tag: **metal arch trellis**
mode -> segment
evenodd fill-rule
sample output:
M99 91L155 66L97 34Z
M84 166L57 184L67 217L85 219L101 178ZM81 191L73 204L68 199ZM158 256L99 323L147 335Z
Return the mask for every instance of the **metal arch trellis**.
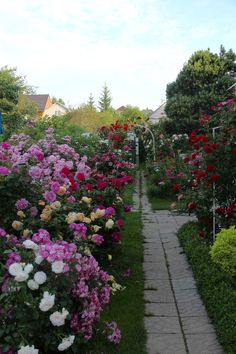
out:
M151 137L152 137L153 151L153 160L154 164L156 161L156 148L155 139L154 135L152 131L149 127L142 125L138 124L134 126L136 127L134 128L139 128L142 132L143 133L150 133Z

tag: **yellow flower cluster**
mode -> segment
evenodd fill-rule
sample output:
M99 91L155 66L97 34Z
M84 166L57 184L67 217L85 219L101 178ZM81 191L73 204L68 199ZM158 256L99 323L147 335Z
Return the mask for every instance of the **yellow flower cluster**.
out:
M58 209L61 207L61 203L58 201L56 201L50 204L51 205L46 205L42 211L41 215L40 216L41 220L46 221L50 221L51 219L51 215L53 210Z

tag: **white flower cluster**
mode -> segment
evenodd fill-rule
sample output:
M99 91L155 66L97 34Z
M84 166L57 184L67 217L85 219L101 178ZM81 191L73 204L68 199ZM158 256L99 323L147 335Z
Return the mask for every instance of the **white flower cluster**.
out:
M108 219L108 220L105 225L106 228L111 229L113 227L114 223L114 221L112 219Z
M29 274L33 269L33 265L29 263L25 265L24 263L14 263L10 265L8 270L11 275L14 276L14 280L18 282L22 282L27 280L29 276Z
M19 354L38 354L39 352L40 351L33 346L31 346L27 345L27 346L22 347L16 352Z
M50 320L54 327L55 326L61 326L65 324L65 320L69 313L64 307L62 310L62 312L57 311L51 314L50 316Z
M54 306L55 300L55 295L51 294L47 291L45 291L44 290L43 297L40 302L39 307L41 311L45 312L49 310Z
M188 139L188 135L186 134L177 134L179 135L175 134L171 136L171 140L173 141L177 141L183 138L186 139Z
M56 261L52 263L51 268L54 273L59 274L63 272L65 264L63 261Z
M47 279L47 277L46 273L42 271L37 271L39 272L36 272L33 279L28 280L27 284L28 286L31 290L36 290L40 287L38 286L41 285L45 283Z
M76 336L72 335L71 336L64 338L63 339L61 343L59 345L57 349L60 351L63 351L67 349L73 344L75 337Z

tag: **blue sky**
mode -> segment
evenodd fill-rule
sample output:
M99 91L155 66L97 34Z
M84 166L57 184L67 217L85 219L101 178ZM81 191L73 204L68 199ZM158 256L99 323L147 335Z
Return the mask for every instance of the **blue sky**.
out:
M104 84L106 81L113 98L112 105L116 108L122 105L130 104L145 108L155 109L165 97L166 84L175 79L183 65L196 50L209 48L214 52L218 52L221 44L236 51L236 28L235 24L236 0L88 0L7 0L0 3L0 66L17 67L19 74L26 76L29 84L36 86L37 92L62 97L68 105L76 106L87 101L91 92L97 102Z

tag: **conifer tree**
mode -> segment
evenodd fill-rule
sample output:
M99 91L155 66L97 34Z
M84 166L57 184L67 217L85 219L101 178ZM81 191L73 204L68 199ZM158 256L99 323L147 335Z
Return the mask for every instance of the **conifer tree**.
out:
M105 83L99 100L98 105L100 111L103 112L108 111L111 107L111 103L112 99L110 91Z
M94 110L96 110L94 98L92 94L93 93L90 93L87 104L88 107Z

